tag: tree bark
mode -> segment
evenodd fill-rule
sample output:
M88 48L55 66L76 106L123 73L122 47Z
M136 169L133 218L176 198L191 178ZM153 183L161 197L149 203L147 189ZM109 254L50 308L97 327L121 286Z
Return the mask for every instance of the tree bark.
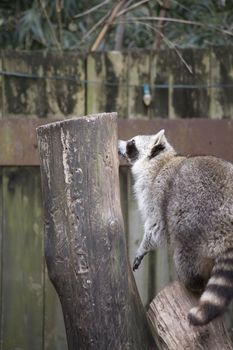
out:
M150 305L148 312L148 316L159 335L160 348L163 350L167 349L172 350L182 349L195 350L197 349L202 350L232 350L233 348L231 342L224 325L223 320L219 318L205 326L199 327L195 327L190 325L187 318L188 312L197 302L197 299L178 282L174 282L162 290L155 298Z
M41 167L45 228L45 255L50 278L59 296L61 302L67 334L68 346L70 350L107 349L121 350L132 349L157 349L144 309L141 303L132 273L128 262L120 203L117 146L117 122L115 113L111 113L71 119L42 126L37 129Z

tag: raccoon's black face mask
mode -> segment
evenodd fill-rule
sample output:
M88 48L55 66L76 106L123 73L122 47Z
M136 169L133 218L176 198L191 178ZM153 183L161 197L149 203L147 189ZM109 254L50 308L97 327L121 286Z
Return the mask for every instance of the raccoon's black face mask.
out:
M165 148L165 142L163 138L164 134L164 130L162 130L155 135L139 135L128 141L124 141L120 140L118 142L118 152L122 157L127 159L131 164L135 163L138 159L142 158L146 158L150 160L154 158L160 154Z
M136 143L134 139L127 141L121 141L121 139L118 143L118 151L119 155L126 159L131 163L135 162L139 157L139 151L136 146Z
M136 146L135 140L134 139L129 141L128 141L126 145L126 154L128 159L132 162L136 161L137 160L139 156L139 152Z

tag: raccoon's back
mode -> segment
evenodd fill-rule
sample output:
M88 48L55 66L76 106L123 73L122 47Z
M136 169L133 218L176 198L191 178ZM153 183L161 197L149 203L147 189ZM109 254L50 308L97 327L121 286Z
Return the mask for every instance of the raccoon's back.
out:
M196 232L208 230L209 231L221 222L233 219L233 165L216 157L206 156L185 158L179 165L175 171L173 179L171 179L165 195L166 207L166 214L168 222L170 226L170 231L178 230L186 232L192 230Z

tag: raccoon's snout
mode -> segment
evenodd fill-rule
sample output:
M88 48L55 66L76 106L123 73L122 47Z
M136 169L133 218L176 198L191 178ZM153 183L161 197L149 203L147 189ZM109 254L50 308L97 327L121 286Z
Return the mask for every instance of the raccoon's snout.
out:
M127 154L126 156L126 141L119 140L118 143L118 153L121 157L126 158Z

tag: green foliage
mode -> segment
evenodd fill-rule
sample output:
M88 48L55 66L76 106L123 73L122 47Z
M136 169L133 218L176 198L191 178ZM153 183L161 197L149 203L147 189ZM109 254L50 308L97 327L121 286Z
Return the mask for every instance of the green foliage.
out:
M177 24L178 23L171 24L166 28L165 33L174 44L180 47L202 47L212 45L233 45L233 36L224 34L219 30L227 30L233 33L233 4L232 0L206 0L202 1L180 0L178 1L173 1L173 5L171 9L171 16L180 19L199 22L204 26Z
M96 0L32 0L19 0L13 1L1 0L0 9L0 48L29 49L51 49L88 51L99 33L107 16L115 5L117 1L111 0L100 1ZM120 16L110 27L99 49L114 49L116 38L117 29L120 25L124 27L124 32L121 48L152 48L156 46L156 37L163 37L161 47L166 46L169 42L178 47L201 47L211 45L233 45L233 0L170 0L169 8L166 12L166 16L173 19L190 21L192 23L163 22L163 27L159 26L158 19L150 19L160 16L163 0L150 1L135 7L136 1L128 0L124 8L132 9L126 12L124 16ZM223 32L228 30L232 35ZM158 33L162 31L162 35Z

